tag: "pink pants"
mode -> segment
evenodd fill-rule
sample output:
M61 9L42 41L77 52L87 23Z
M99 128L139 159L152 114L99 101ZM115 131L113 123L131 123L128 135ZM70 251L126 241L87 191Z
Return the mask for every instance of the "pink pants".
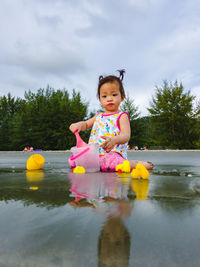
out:
M115 167L119 164L122 164L125 159L126 161L126 159L122 157L119 153L110 151L112 152L110 152L108 153L99 157L100 167L101 171L110 171L114 172L115 171ZM75 162L69 159L69 163L71 167L72 168L76 167Z
M112 151L102 156L100 156L100 167L101 171L110 171L114 172L116 167L118 164L122 164L125 159L126 161L126 159L122 157L119 153L115 152L112 152Z

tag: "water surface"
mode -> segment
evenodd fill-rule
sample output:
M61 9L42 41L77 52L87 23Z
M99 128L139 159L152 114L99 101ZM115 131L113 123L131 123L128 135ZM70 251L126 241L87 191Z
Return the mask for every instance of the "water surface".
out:
M118 175L114 173L99 173L73 174L66 163L70 153L62 152L41 152L46 161L43 169L35 172L26 171L26 161L32 153L14 152L0 152L0 266L51 266L92 266L200 266L199 250L200 242L200 233L199 229L200 213L200 151L138 151L129 153L129 159L150 160L156 165L148 180L131 179L129 175Z

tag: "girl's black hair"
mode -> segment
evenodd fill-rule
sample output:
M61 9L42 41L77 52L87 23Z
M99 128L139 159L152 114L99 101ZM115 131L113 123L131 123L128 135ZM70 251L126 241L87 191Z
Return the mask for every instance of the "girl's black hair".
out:
M100 77L99 75L99 80L97 93L97 97L100 98L100 88L103 84L108 83L118 82L119 86L119 88L121 95L122 99L124 99L126 97L122 81L123 81L125 70L123 69L121 70L117 70L119 73L119 77L112 75L107 76L103 77L102 74Z

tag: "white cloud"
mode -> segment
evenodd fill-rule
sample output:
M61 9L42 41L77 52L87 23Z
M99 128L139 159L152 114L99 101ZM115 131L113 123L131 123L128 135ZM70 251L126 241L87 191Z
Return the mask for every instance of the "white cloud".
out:
M22 67L23 66L31 71L41 73L46 73L47 76L49 72L50 73L56 75L58 72L59 74L66 73L66 74L73 73L77 73L81 69L85 69L83 58L75 51L71 48L57 47L57 45L47 44L43 44L36 46L29 46L25 48L19 48L17 57L14 59L15 63Z
M129 3L134 7L142 11L148 12L150 10L156 6L157 6L163 3L165 1L161 0L144 0L140 1L134 0L129 0Z
M173 2L173 5L165 0L143 0L139 1L133 0L126 1L120 0L116 1L112 0L93 1L89 0L80 1L64 0L2 0L0 4L0 69L1 73L0 86L0 95L10 92L21 97L26 89L36 90L49 84L55 88L66 88L71 91L74 87L80 91L84 98L91 102L91 109L97 104L96 93L98 78L99 74L116 74L116 70L120 68L126 68L126 75L124 79L125 88L134 99L143 114L146 114L149 100L154 92L155 85L161 85L164 79L171 81L177 80L182 81L185 88L190 89L196 94L200 92L193 88L199 88L200 84L199 72L200 66L199 58L200 34L200 19L199 14L200 8L197 0L192 1L186 0Z
M193 87L190 89L192 94L193 95L197 97L197 101L200 101L200 86L196 86L194 87Z

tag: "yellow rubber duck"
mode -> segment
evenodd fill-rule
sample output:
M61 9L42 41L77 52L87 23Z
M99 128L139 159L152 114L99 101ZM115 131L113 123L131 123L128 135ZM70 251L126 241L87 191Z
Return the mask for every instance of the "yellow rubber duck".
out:
M116 172L122 172L123 164L118 164L115 168Z
M131 174L132 178L136 179L141 177L143 179L148 179L150 175L147 169L140 163L139 162L136 166L136 168L132 170Z
M139 178L140 176L140 171L136 169L133 169L131 172L131 177L135 179Z
M31 156L30 156L28 160L27 161L27 165L26 163L27 170L38 170L42 168L45 162L45 160L43 156L39 154L35 154Z
M130 162L127 160L126 160L122 163L124 164L118 164L115 169L117 172L121 172L130 173L130 168L131 170L130 166Z
M78 166L73 169L73 173L85 173L86 172L84 167L80 166Z

